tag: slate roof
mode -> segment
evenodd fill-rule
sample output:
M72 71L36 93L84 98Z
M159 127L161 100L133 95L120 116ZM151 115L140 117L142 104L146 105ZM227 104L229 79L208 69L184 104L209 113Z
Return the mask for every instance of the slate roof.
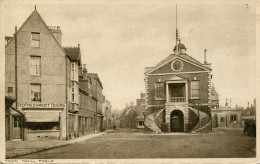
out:
M96 78L100 84L102 89L103 89L102 83L97 73L87 73L87 77L88 76L92 78Z
M78 47L63 47L64 50L67 56L73 61L77 61L81 62L81 57L80 48Z

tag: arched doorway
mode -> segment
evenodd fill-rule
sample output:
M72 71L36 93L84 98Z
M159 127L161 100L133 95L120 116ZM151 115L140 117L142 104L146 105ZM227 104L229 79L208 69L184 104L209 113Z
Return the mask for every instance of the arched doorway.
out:
M175 111L172 111L170 119L171 132L183 132L184 130L184 117L182 111L178 110L173 110Z

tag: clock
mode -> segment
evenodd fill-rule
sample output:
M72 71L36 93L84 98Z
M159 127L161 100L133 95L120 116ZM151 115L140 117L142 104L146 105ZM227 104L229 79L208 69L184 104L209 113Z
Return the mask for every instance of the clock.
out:
M175 71L180 71L183 67L183 62L179 60L174 60L171 65L172 70Z

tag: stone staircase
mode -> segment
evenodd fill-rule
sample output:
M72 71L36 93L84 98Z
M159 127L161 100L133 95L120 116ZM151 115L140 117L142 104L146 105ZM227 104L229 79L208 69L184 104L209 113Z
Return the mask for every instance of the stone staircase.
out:
M157 126L155 121L156 117L156 113L150 113L149 115L145 117L144 123L146 127L154 132L159 133L161 133L161 129Z
M201 133L205 132L209 130L210 127L211 129L211 120L209 116L209 115L202 111L199 111L199 119L197 125L191 129L191 133ZM193 112L198 114L198 110L196 109L190 108Z
M211 125L211 119L207 124L193 131L190 132L193 133L202 133L206 131L208 127L209 128L212 128L210 127Z
M211 122L210 118L208 114L200 110L192 108L188 108L191 110L188 112L192 112L192 115L195 117L194 120L191 120L192 124L190 128L192 129L190 130L188 130L192 133L202 133L210 130L208 129L211 128ZM156 133L160 133L162 132L160 126L158 126L160 122L159 122L157 118L161 113L164 110L158 110L158 111L151 113L150 113L145 117L144 122L145 127L149 129L152 132ZM194 116L196 115L197 117Z

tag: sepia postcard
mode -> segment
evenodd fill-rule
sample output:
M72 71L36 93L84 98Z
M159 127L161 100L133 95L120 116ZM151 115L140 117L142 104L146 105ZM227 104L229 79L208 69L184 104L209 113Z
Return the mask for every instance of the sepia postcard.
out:
M226 1L184 0L142 0L138 1L124 0L100 1L88 0L64 1L0 0L0 7L0 48L0 67L1 82L0 89L1 95L0 108L5 110L0 117L0 163L259 163L257 136L259 121L259 113L256 109L259 92L259 54L259 1L249 0Z

